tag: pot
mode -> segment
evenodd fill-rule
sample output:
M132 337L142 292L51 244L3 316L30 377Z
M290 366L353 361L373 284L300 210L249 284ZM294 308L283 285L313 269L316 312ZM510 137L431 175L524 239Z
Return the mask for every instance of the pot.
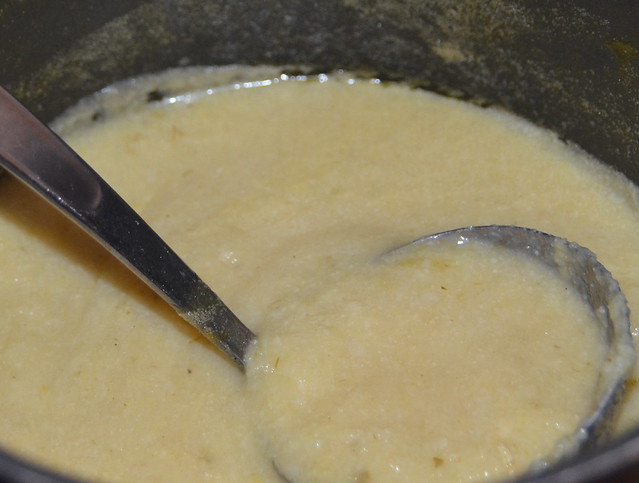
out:
M70 0L55 3L38 0L10 1L0 8L0 28L4 36L0 46L0 82L46 122L83 97L121 79L178 66L244 64L285 65L305 73L342 69L389 80L396 80L483 105L500 106L552 130L639 183L639 6L631 2L604 2L584 0L578 3L544 0L394 0L262 0L259 5L247 0ZM540 482L570 482L637 481L639 477L639 429L534 479ZM33 464L0 452L0 481L39 482L69 481Z

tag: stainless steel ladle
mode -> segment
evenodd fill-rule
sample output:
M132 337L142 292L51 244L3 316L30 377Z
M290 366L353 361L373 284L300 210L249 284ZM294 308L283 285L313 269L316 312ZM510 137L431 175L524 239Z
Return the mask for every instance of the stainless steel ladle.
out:
M462 245L473 243L489 244L529 256L555 273L565 285L576 292L590 309L600 328L605 345L605 351L594 398L595 403L591 413L582 420L577 431L564 440L559 442L553 455L534 463L533 470L542 470L552 463L593 447L609 436L614 418L624 393L626 382L635 364L636 352L632 336L627 301L617 282L603 265L597 261L595 254L586 248L563 238L547 234L533 229L515 226L492 225L488 226L474 226L442 232L424 237L391 251L386 256L399 257L420 247L444 243Z
M76 153L5 90L0 87L0 164L74 220L142 279L209 340L230 356L237 366L244 369L247 350L256 337L215 294L114 190ZM525 228L509 226L486 226L465 228L428 236L392 251L385 256L397 256L418 246L453 241L459 245L475 241L495 244L520 252L529 254L558 273L589 305L604 334L607 351L596 393L597 403L572 437L560 443L557 454L563 457L595 444L608 432L635 360L635 352L626 300L617 283L589 250L560 238Z

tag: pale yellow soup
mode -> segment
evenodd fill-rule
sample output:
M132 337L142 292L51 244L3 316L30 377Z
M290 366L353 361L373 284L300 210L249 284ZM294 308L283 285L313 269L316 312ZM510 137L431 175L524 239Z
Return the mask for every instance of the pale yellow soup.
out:
M428 233L469 225L516 224L563 236L593 250L619 281L633 310L639 303L639 256L634 248L639 232L636 188L623 178L547 133L509 115L408 88L337 76L303 81L273 76L264 82L200 91L201 72L144 80L106 92L105 97L135 99L152 89L187 85L199 93L122 110L105 108L105 118L84 127L69 118L56 125L62 134L176 250L259 337L244 374L84 233L6 174L0 181L0 444L11 451L72 475L104 481L279 481L278 471L297 481L470 481L513 476L549 454L591 409L603 349L598 332L582 303L536 263L486 249L422 251L397 263L380 255ZM618 433L636 425L639 417L638 393L631 383L617 426Z

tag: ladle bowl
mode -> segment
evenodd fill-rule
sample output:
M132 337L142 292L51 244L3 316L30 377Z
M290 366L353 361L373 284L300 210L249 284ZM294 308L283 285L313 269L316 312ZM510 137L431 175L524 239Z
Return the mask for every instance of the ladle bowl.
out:
M594 410L583 419L575 432L559 443L554 454L548 459L535 464L532 470L539 470L555 460L562 460L584 451L590 450L609 436L615 415L625 391L625 386L636 359L635 348L630 329L629 311L625 297L618 284L611 274L597 259L595 254L583 246L560 237L529 228L515 226L490 225L486 226L473 226L446 231L426 236L389 252L386 256L399 257L418 248L442 244L468 245L472 243L489 244L530 257L550 270L570 289L576 292L589 308L594 319L599 325L605 340L606 349L598 383L595 391L598 402Z

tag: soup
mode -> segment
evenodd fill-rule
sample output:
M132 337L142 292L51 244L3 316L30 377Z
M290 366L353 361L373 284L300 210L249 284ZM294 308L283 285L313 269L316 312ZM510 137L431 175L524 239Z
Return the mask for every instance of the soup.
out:
M387 481L391 478L495 479L520 473L536 460L546 458L561 438L572 433L589 406L601 359L599 336L580 304L529 260L512 260L503 254L455 250L424 254L400 263L380 262L383 253L426 234L468 225L515 224L559 235L591 248L618 279L633 309L639 296L638 259L631 247L639 234L636 188L621 176L550 134L510 115L405 87L338 75L304 79L248 70L240 74L252 82L237 82L238 71L201 70L172 73L114 87L57 122L56 128L199 274L259 337L245 376L146 287L67 220L7 175L0 180L3 283L0 302L3 393L0 397L1 443L12 451L81 477L113 481L279 481L281 474L303 481ZM616 427L619 433L638 423L637 395L632 384Z

